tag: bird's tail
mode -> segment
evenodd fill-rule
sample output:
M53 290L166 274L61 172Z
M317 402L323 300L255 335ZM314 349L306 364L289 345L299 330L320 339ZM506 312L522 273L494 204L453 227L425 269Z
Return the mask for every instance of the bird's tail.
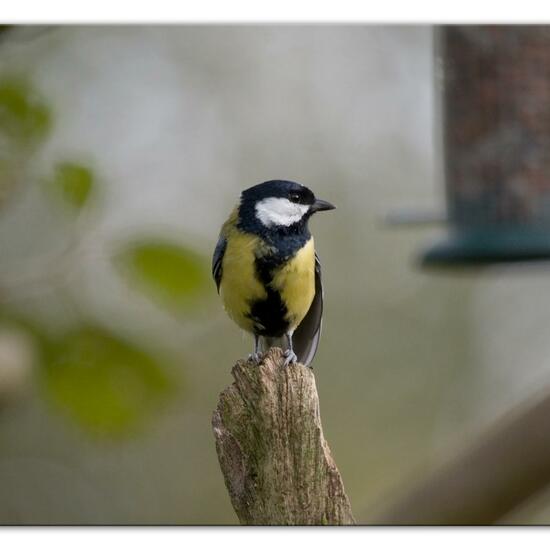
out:
M294 333L293 340L293 349L296 354L298 362L306 366L309 366L313 359L318 345L320 332L319 329L312 337L310 334L306 334L307 338L303 338L299 329ZM268 337L262 336L259 341L261 353L266 353L271 347L279 347L284 351L288 349L288 342L286 336L278 337Z

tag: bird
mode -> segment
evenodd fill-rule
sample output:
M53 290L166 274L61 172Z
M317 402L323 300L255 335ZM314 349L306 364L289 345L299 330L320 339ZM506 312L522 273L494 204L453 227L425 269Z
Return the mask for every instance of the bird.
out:
M212 260L212 274L226 313L240 328L254 335L254 351L248 358L260 363L263 352L274 346L282 347L284 355L284 366L298 362L310 367L318 347L321 329L323 308L323 292L320 261L315 251L314 240L308 228L308 222L313 214L336 208L330 202L316 198L313 192L305 186L289 180L269 180L243 190L238 203L222 226Z

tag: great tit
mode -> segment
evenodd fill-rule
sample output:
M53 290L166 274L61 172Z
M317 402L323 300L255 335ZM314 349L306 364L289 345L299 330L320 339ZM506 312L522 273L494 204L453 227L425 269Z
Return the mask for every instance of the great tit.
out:
M310 364L316 352L320 337L323 302L320 263L314 249L314 242L308 227L308 221L315 212L334 209L333 204L316 198L310 189L292 181L272 180L251 187L241 192L240 201L223 226L213 255L212 273L227 314L238 326L254 335L254 352L249 356L258 362L262 352L277 344L284 349L285 365L298 361L306 366Z

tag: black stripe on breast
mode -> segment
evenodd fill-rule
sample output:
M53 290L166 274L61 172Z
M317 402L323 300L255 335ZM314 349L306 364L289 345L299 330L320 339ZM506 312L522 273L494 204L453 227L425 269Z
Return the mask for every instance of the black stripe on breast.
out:
M280 264L280 259L272 256L257 258L255 264L256 272L266 291L267 295L266 299L256 301L251 304L250 312L249 316L255 324L255 333L262 336L279 337L284 335L288 329L289 325L286 319L287 309L281 297L280 293L272 288L271 285L273 270Z
M289 325L286 319L287 310L278 292L274 291L268 291L267 299L254 302L251 307L250 316L254 323L254 332L258 335L262 336L277 337L283 336L287 332Z

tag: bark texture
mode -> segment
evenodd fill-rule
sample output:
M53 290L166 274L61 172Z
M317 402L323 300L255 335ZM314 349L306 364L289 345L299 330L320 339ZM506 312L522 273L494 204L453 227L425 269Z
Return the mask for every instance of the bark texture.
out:
M212 422L220 465L231 500L241 524L252 525L336 525L353 524L354 520L341 477L323 435L319 410L319 402L313 372L300 364L283 367L284 358L280 349L272 348L264 357L260 365L250 362L238 361L232 371L235 382L222 392Z

